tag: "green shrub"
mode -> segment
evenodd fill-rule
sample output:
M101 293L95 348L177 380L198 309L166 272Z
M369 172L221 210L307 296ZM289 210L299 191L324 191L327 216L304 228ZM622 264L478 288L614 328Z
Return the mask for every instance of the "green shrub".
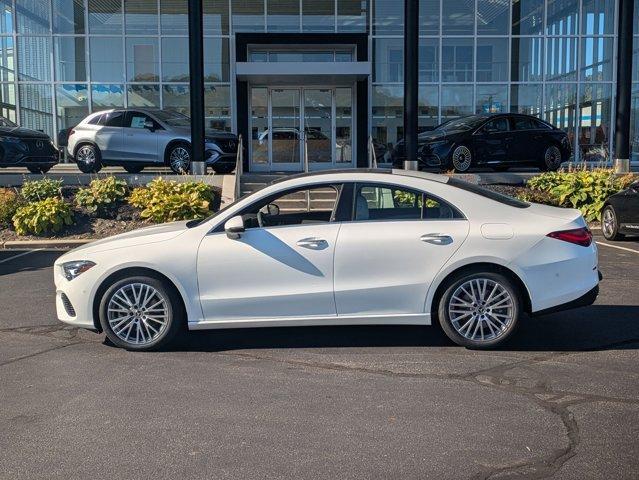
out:
M75 196L75 204L98 216L104 216L113 213L125 198L127 193L127 183L123 180L119 180L114 177L105 177L107 178L93 180L88 187L79 189Z
M551 194L549 192L540 190L529 189L524 189L518 192L515 196L519 199L524 201L554 206L559 206L558 200Z
M47 178L34 181L25 181L21 189L21 194L26 201L33 202L43 200L49 198L61 197L62 180L54 180Z
M18 208L24 204L24 200L12 189L0 188L0 226L6 227L10 225L14 214L15 214Z
M203 218L210 213L210 206L213 199L213 190L210 186L200 182L188 182L180 183L159 178L150 182L147 186L134 189L129 197L129 204L141 209L141 217L159 223L190 219Z
M611 195L627 187L631 182L633 177L628 175L624 176L616 176L612 170L606 169L598 170L578 170L566 172L548 172L532 178L527 182L527 187L534 191L543 192L549 196L549 200L559 206L579 209L588 221L598 219L605 200Z
M60 198L48 198L43 200L26 204L18 209L13 217L13 222L16 232L20 235L34 234L38 235L50 232L58 232L66 225L71 225L73 222L73 216L71 206Z

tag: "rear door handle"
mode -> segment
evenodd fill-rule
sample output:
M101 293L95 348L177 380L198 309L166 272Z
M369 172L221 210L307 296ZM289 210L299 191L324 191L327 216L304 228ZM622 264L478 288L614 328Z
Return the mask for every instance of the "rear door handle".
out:
M322 249L328 247L328 242L324 239L313 237L308 238L300 239L296 244L301 247L312 249Z
M423 242L432 244L437 245L447 245L452 244L453 240L451 236L445 234L435 233L428 233L430 234L425 234L420 237L420 240Z

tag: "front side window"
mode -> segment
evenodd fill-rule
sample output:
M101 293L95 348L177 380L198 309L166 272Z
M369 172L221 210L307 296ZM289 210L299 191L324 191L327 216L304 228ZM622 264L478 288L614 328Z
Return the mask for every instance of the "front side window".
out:
M149 116L143 113L139 112L131 112L127 115L127 119L124 125L129 128L144 129L148 123L152 123L156 129L159 128L159 124Z
M490 133L507 132L509 129L508 120L504 117L498 118L490 121L485 124L481 129L482 133Z
M536 128L534 127L532 122L529 118L523 117L515 117L513 118L514 128L516 130L528 130Z

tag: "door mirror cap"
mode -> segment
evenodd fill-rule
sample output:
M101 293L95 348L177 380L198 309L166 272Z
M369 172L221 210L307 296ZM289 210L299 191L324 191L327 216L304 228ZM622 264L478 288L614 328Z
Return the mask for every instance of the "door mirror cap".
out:
M240 233L244 232L245 230L244 222L242 217L238 215L231 218L224 224L224 228L226 233L229 238L234 239L240 239Z

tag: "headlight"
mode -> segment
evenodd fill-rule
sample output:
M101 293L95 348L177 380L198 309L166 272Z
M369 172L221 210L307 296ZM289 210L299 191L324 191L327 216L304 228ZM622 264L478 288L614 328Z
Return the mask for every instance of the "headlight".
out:
M95 265L95 263L90 261L73 261L67 262L61 264L62 269L64 275L67 280L72 280L81 274L85 272Z

